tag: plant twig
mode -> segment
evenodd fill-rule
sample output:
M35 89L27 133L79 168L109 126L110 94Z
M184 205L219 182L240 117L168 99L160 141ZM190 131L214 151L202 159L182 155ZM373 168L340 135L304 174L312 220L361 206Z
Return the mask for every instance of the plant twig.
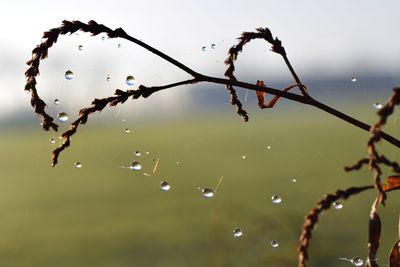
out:
M39 66L40 60L45 59L48 55L48 49L52 47L57 41L60 35L71 34L79 30L96 35L101 33L105 33L111 38L122 38L132 42L144 48L169 62L192 76L193 79L157 87L151 87L141 86L143 91L136 98L141 96L146 97L150 96L154 92L179 86L186 84L202 82L207 82L225 85L230 91L232 100L232 104L237 106L237 112L247 120L248 118L247 112L244 111L232 86L240 87L256 91L260 91L277 96L305 104L313 106L337 117L364 130L369 130L370 126L354 118L332 108L316 100L309 96L305 87L301 83L293 68L287 58L286 53L279 39L273 38L268 28L259 28L256 33L243 33L238 45L231 49L227 62L228 66L226 73L229 79L225 79L203 75L195 71L178 61L143 42L127 34L123 29L119 28L113 30L105 26L94 21L90 21L86 24L79 21L66 21L65 19L60 27L51 29L44 33L42 43L32 50L32 59L27 62L29 67L25 73L27 81L25 89L31 93L31 104L40 118L43 130L48 130L52 129L57 131L58 127L53 118L45 112L46 104L38 95L36 85L36 78L39 73ZM233 76L234 67L233 63L236 59L239 52L247 42L257 38L263 38L272 44L272 51L282 55L289 69L299 86L302 96L285 91L265 86L263 87L239 81ZM78 118L79 123L76 121L71 124L71 129L63 134L65 141L53 154L53 165L56 165L58 154L70 145L70 136L75 133L78 124L82 124ZM380 131L380 138L384 139L396 146L400 148L400 141L392 136ZM100 111L101 109L93 107L88 110ZM143 90L147 88L154 88L151 90Z
M301 231L299 242L300 243L298 251L298 267L305 267L308 259L308 249L313 230L315 226L319 220L319 214L323 211L329 209L334 202L340 199L346 199L353 195L357 194L369 189L373 189L374 187L372 184L367 186L357 187L351 187L347 189L343 190L337 190L335 193L326 195L318 202L316 207L312 209L306 217L303 225Z

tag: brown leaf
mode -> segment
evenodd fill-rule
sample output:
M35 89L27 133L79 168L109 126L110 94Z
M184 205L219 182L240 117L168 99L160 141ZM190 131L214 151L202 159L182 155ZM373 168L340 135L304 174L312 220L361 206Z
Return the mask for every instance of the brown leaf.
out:
M256 95L258 100L258 106L262 109L266 108L267 106L264 104L265 100L265 92L261 91L256 91ZM260 81L258 79L256 85L259 86L264 87L265 85L263 81Z
M400 267L400 241L397 241L393 246L393 247L390 254L389 261L389 266L392 267Z
M389 176L386 181L386 183L382 185L382 188L384 192L386 192L394 190L400 189L400 175L392 175L394 176Z

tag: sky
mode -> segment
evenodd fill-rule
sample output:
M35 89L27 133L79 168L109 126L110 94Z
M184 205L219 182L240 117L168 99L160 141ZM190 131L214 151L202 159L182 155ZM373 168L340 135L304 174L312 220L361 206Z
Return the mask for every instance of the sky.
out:
M46 1L1 0L0 5L1 50L0 59L0 121L21 111L30 111L29 97L23 90L25 82L24 75L26 68L25 62L31 57L31 51L41 40L42 33L51 28L59 26L64 19L87 21L92 19L111 28L121 27L129 34L142 40L204 74L222 77L225 69L223 62L229 47L233 45L242 31L251 31L258 27L269 27L274 35L282 40L291 61L301 77L311 77L321 75L348 75L349 78L362 72L392 75L398 75L400 68L400 36L398 32L398 12L400 8L400 1L394 0L379 1L375 0L298 1L280 0L247 1L227 0L215 1L174 0L166 1L158 0L136 1L115 0L111 1L93 0ZM133 74L138 84L159 85L187 78L185 74L133 44L119 40L102 40L101 36L93 37L80 32L79 35L61 37L55 47L49 50L49 58L42 62L38 86L39 94L48 102L60 97L63 103L72 102L69 107L76 105L88 105L93 97L109 96L117 88L125 90L129 88L125 83L125 76ZM284 79L288 74L280 58L269 52L269 46L259 41L247 46L237 65L237 78L259 75L274 80ZM183 90L173 90L161 93L152 100L160 105L174 106L176 101L189 100L190 96ZM70 68L75 74L73 81L66 81L63 76ZM105 81L107 74L112 78L110 82ZM78 50L78 45L83 45L83 51ZM211 49L211 44L216 44L215 49ZM204 45L207 51L201 51Z

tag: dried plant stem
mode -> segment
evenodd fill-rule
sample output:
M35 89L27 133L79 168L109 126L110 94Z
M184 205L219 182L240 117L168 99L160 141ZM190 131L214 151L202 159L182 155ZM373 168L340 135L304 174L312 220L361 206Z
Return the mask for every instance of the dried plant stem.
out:
M374 188L373 184L368 186L356 187L352 187L345 190L338 190L333 194L328 194L324 197L318 202L316 207L312 209L306 217L304 223L302 227L300 236L299 241L300 245L298 251L298 267L305 267L308 256L308 249L313 230L315 226L319 220L319 214L323 211L329 209L334 202L340 199L346 199L353 195L357 194L369 189L373 189Z
M228 69L225 74L229 79L225 79L203 75L197 72L178 61L147 44L127 34L123 29L119 28L113 30L105 26L94 21L90 21L86 24L79 21L64 21L60 27L52 29L44 33L42 43L35 48L32 52L32 59L27 62L29 67L25 73L27 82L24 90L31 91L31 103L35 111L41 119L41 123L44 130L58 130L58 126L52 117L45 112L46 104L38 95L36 87L36 76L39 75L39 67L40 61L48 57L48 49L56 43L60 35L71 34L79 30L92 33L93 36L104 32L111 38L122 38L132 42L142 47L167 61L192 76L193 79L170 84L162 86L152 87L141 86L143 91L138 92L134 98L150 96L154 92L179 86L192 83L207 82L225 85L230 92L231 96L231 103L237 106L237 113L248 120L247 112L243 110L242 106L233 87L234 86L267 93L305 104L311 105L324 111L360 128L368 131L370 126L354 118L332 108L316 100L309 96L305 87L301 82L289 61L279 39L273 38L271 33L268 28L259 28L256 33L246 32L242 34L239 44L231 48L227 61ZM298 85L302 95L293 94L286 91L264 86L264 88L256 85L238 81L233 74L234 68L233 64L244 45L253 39L262 38L272 44L272 51L281 55ZM76 131L79 124L84 124L87 120L87 115L96 111L100 111L104 108L95 105L81 110L80 115L85 116L85 121L79 118L71 124L71 128L63 134L64 140L63 144L53 152L53 167L57 162L57 158L60 152L70 145L70 138ZM400 141L397 139L381 131L379 137L383 139L400 148ZM120 103L117 99L113 105ZM136 93L130 92L131 96Z
M379 196L378 196L372 205L370 214L369 219L368 241L368 255L367 266L372 267L378 267L378 265L376 259L378 249L380 244L381 226L381 221L379 216L377 212L377 208L379 201Z

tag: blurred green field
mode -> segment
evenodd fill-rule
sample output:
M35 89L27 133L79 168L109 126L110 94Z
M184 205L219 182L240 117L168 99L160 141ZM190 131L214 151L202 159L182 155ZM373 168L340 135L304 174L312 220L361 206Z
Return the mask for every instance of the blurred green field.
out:
M52 135L41 131L39 127L15 126L2 129L0 136L0 262L1 266L36 266L40 267L103 266L123 267L128 266L208 266L212 267L257 266L296 266L297 258L296 250L299 231L306 214L325 193L355 185L371 184L372 179L368 171L344 173L343 166L354 162L366 154L365 144L368 134L318 111L277 112L256 112L246 125L233 114L203 114L190 118L167 121L154 120L120 123L95 122L81 128L72 141L72 146L61 155L59 166L50 168L50 156L53 146L48 142ZM365 257L367 250L367 233L369 209L376 194L372 191L342 202L345 206L340 210L329 210L322 216L311 242L309 266L350 266L349 262L337 260L341 257ZM387 207L380 210L383 225L382 242L378 262L386 264L391 245L396 241L400 198L394 191L389 196ZM213 199L204 199L198 187L215 187L222 175L223 179ZM134 160L139 160L144 168L136 173L120 166L127 166ZM160 159L156 174L145 176L143 172L152 173L154 157ZM171 184L171 190L167 192L160 191L159 184L165 180ZM382 143L389 157L397 158L397 151ZM271 198L275 193L284 199L280 205L272 205ZM242 238L234 238L231 231L238 226L243 230ZM375 117L372 113L361 117L371 123ZM269 243L273 240L279 241L279 247L273 249ZM74 167L75 160L81 162L83 166L80 170ZM396 132L396 124L391 122L389 130ZM143 153L139 158L133 155L135 149ZM126 126L132 133L123 133Z

